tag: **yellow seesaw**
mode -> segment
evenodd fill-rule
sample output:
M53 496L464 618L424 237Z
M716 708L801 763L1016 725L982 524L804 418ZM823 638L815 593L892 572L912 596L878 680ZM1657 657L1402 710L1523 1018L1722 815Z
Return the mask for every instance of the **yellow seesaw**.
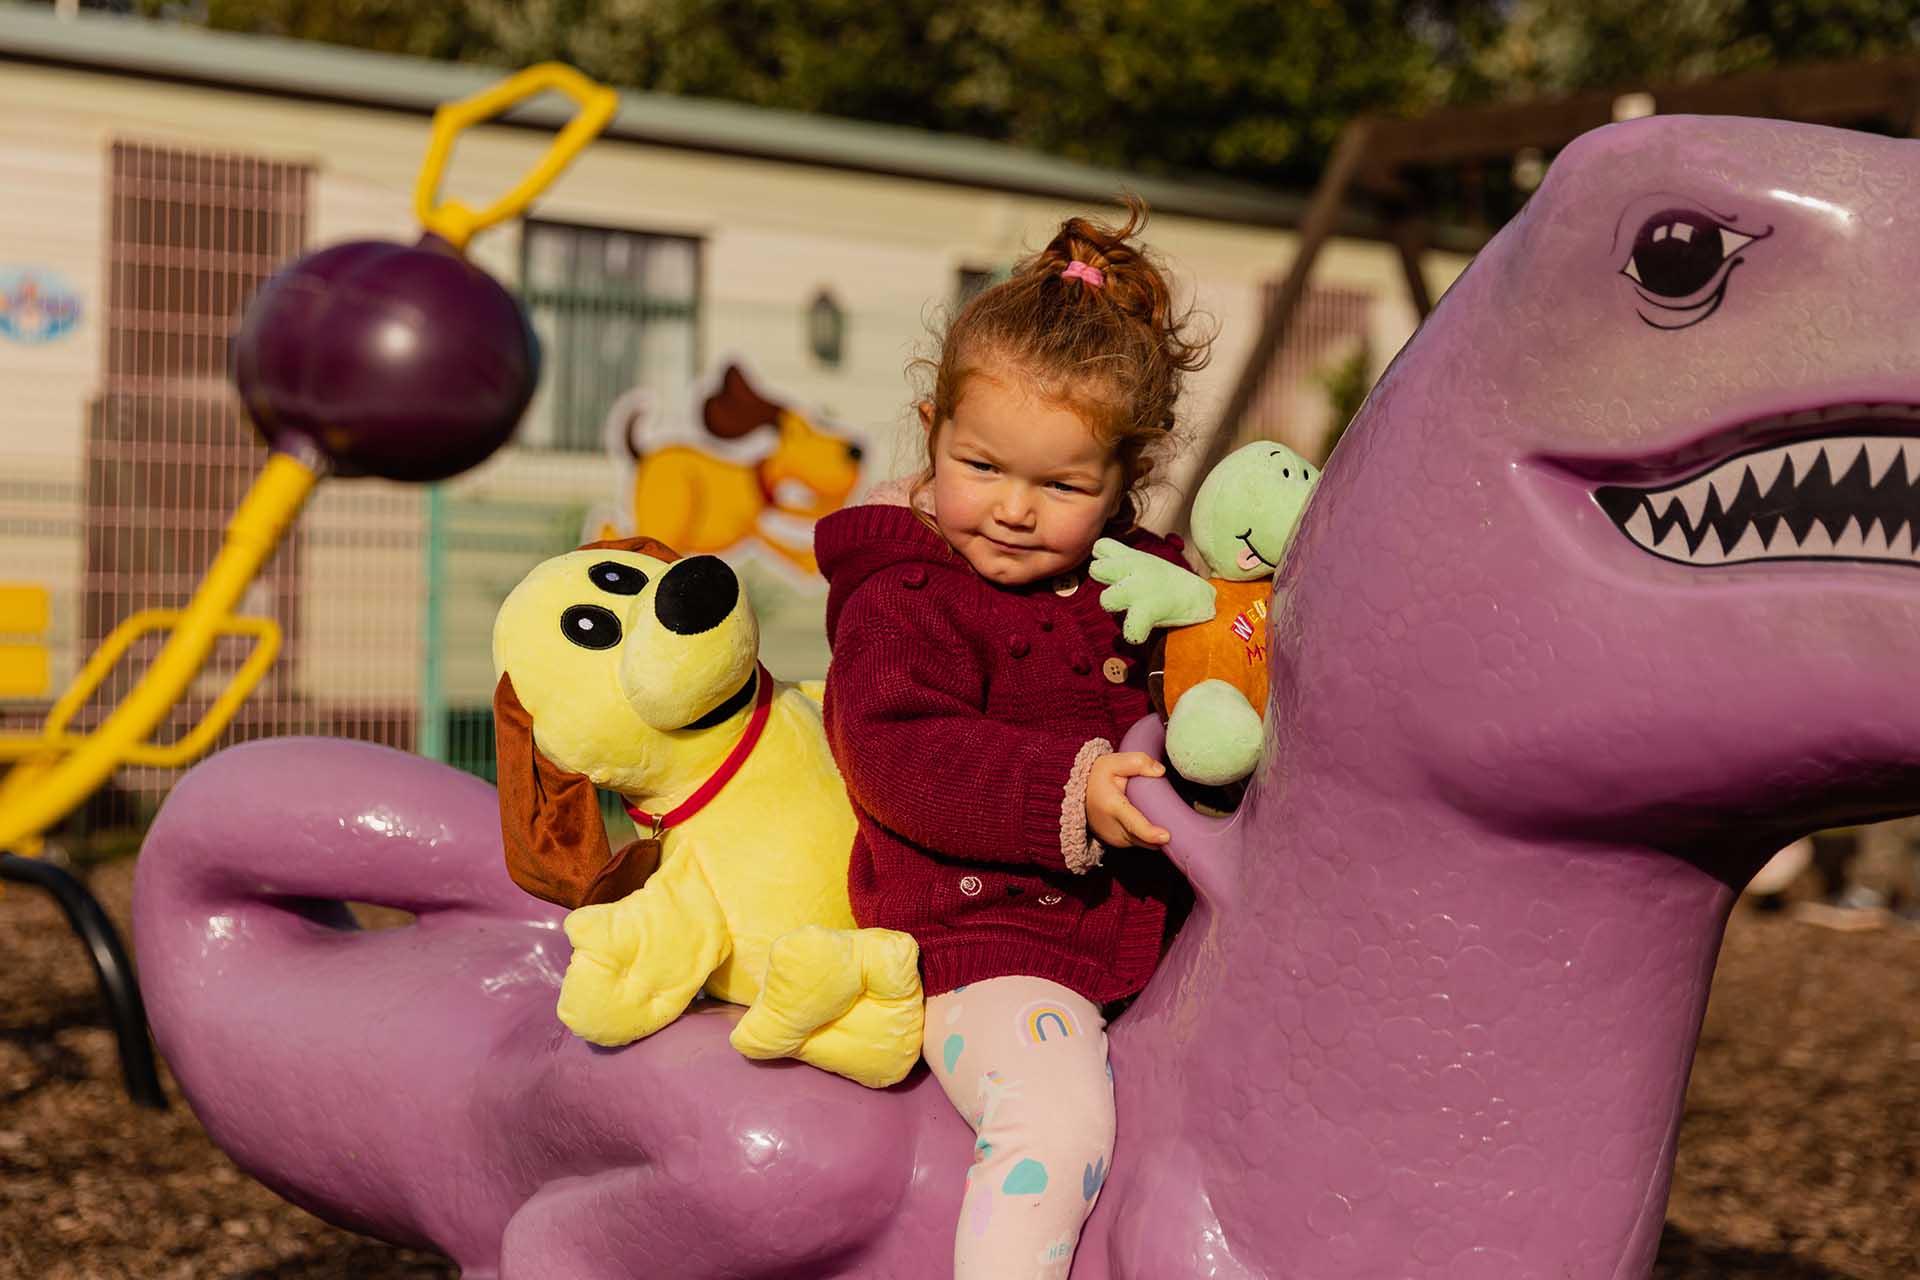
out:
M206 752L269 669L281 646L276 622L232 612L322 478L330 474L430 483L459 473L484 460L511 437L537 384L540 354L524 312L509 291L463 255L473 234L520 214L605 126L618 106L618 94L560 63L529 67L485 91L437 109L415 192L415 210L424 232L418 244L355 240L308 254L273 276L250 303L237 339L234 377L250 420L271 447L267 462L230 520L220 550L185 609L143 610L119 623L52 706L38 734L0 734L0 761L14 762L0 783L0 877L39 884L59 897L77 931L86 936L115 1009L129 1088L139 1102L163 1106L137 997L116 936L86 889L57 869L34 861L48 832L123 766L184 767ZM438 193L459 133L547 90L572 98L577 110L533 168L505 195L478 211ZM252 650L195 726L170 743L149 741L202 671L218 639L232 634L251 638ZM76 717L137 639L152 632L167 632L166 642L126 698L90 733L71 731ZM394 407L420 403L423 390L437 407L432 422ZM323 383L306 375L320 363L332 371ZM111 989L124 981L131 1008ZM137 1057L145 1057L144 1079L135 1081ZM324 385L324 402L316 403L312 387ZM366 341L372 325L382 341Z

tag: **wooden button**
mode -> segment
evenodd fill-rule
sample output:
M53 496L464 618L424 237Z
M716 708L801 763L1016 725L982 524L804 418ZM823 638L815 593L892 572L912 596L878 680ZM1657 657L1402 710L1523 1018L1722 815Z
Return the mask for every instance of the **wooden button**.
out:
M1072 575L1062 575L1053 581L1052 588L1055 595L1061 597L1069 597L1076 593L1080 584L1077 578Z
M1102 665L1102 673L1109 682L1115 684L1123 683L1127 677L1128 665L1125 660L1116 656L1107 658Z

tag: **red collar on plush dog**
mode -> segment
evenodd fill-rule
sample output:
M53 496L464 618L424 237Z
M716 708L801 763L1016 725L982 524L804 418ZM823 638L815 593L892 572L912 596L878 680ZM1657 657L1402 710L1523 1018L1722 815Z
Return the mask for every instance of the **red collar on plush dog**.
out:
M656 839L663 831L678 825L694 815L715 797L740 769L760 738L769 717L773 682L763 665L756 663L757 685L754 710L742 736L716 771L685 801L666 814L656 817L631 804L626 805L626 812L644 832L649 829Z

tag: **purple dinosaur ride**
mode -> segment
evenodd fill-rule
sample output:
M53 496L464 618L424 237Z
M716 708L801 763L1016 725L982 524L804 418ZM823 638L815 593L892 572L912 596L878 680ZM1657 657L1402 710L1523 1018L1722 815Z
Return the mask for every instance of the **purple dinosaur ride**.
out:
M1111 1031L1121 1127L1116 1162L1073 1266L1078 1280L1393 1276L1427 1280L1620 1280L1648 1275L1662 1227L1683 1094L1722 930L1739 887L1782 842L1815 828L1920 808L1920 686L1907 668L1920 627L1920 379L1907 345L1920 241L1897 230L1920 197L1920 145L1753 119L1658 118L1605 128L1568 147L1524 212L1497 236L1389 370L1343 444L1276 580L1267 753L1243 808L1229 821L1193 817L1162 783L1134 783L1199 899L1150 988ZM705 1005L648 1040L611 1052L574 1039L552 1017L566 947L556 912L518 894L503 871L491 789L437 764L339 741L280 740L229 750L181 781L152 830L139 869L135 933L156 1034L196 1112L241 1166L293 1201L348 1227L446 1252L471 1278L943 1276L972 1136L925 1075L880 1095L804 1066L746 1062L725 1041L736 1011ZM419 914L411 928L354 932L339 900L388 902Z

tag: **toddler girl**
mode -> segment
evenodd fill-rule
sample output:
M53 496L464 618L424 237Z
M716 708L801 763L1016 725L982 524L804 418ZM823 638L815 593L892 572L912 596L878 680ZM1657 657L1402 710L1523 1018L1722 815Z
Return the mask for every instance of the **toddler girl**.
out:
M816 554L830 585L826 620L833 653L825 694L826 731L859 818L848 883L857 922L909 932L919 943L927 999L924 1056L948 1096L978 1134L954 1247L957 1280L1063 1278L1112 1158L1115 1121L1103 1007L1139 992L1159 961L1180 881L1162 859L1130 846L1161 846L1169 837L1126 799L1127 779L1164 772L1148 755L1114 751L1123 732L1149 709L1141 652L1123 642L1118 617L1103 610L1086 570L1093 542L1108 535L1183 565L1175 545L1133 525L1134 501L1173 429L1181 376L1205 363L1206 340L1188 338L1161 271L1131 239L1145 217L1139 204L1118 230L1075 218L1010 277L969 301L949 323L921 411L929 464L897 497L831 514L816 526Z

